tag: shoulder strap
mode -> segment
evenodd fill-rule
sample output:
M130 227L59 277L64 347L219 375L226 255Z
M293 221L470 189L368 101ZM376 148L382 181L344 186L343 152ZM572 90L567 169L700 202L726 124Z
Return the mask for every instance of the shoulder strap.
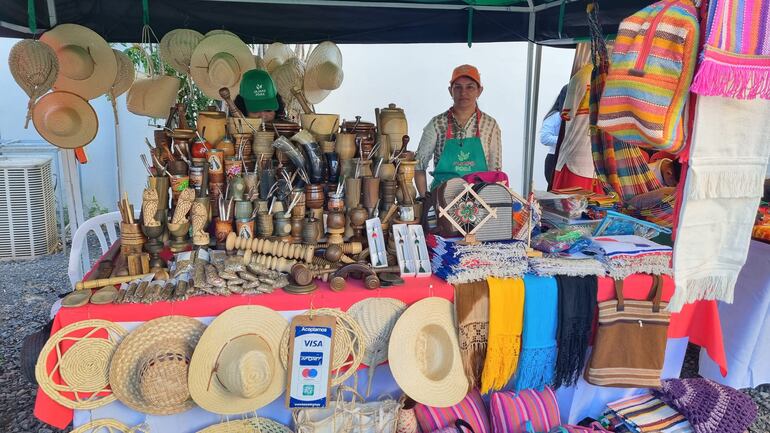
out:
M623 289L624 279L614 279L614 284L617 301L617 306L616 311L624 311L624 304Z
M458 433L464 433L462 428L465 428L468 432L473 433L475 433L472 427L469 423L462 419L457 419L455 422L455 426L457 429Z
M658 275L652 275L653 280L651 289L648 295L648 300L653 302L653 307L652 311L657 314L660 310L660 304L662 296L662 292L663 280L662 276Z

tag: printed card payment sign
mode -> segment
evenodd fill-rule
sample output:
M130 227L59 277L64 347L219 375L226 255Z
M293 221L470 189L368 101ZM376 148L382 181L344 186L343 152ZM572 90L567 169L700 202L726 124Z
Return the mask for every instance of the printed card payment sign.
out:
M310 316L298 316L291 323L292 337L290 347L290 356L291 362L288 385L287 404L288 408L299 408L326 407L329 398L332 347L334 331L335 318L330 316L314 316L311 320Z

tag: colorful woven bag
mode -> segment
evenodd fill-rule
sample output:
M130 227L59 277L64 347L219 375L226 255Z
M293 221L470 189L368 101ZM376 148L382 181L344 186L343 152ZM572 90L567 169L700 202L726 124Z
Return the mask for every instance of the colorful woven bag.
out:
M686 141L684 126L685 120L684 111L695 69L699 35L699 27L696 10L691 0L662 0L647 7L627 18L620 24L605 87L599 105L598 127L618 139L637 146L677 153L682 150Z

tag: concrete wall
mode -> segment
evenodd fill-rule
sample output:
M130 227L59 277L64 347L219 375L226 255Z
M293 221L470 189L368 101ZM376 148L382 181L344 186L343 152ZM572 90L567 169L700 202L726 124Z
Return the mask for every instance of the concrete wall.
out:
M317 106L317 112L340 113L343 118L352 119L358 114L367 120L374 120L374 108L386 106L391 101L406 109L412 140L410 148L416 148L423 127L431 117L449 107L452 102L447 90L452 68L463 63L475 64L480 70L485 90L480 101L481 108L497 119L502 128L504 147L503 153L504 167L515 189L520 190L523 148L526 43L500 43L496 44L476 44L470 49L464 44L363 45L346 45L341 47L344 58L345 80L342 87ZM146 174L138 155L146 152L144 137L152 138L152 127L148 125L149 119L133 115L125 109L125 95L118 99L120 125L115 126L110 102L104 96L91 101L99 117L99 134L87 148L90 163L80 166L83 201L86 208L94 196L100 205L114 211L118 199L116 137L119 141L121 168L125 187L132 202L139 202ZM0 108L0 141L16 139L40 143L41 139L31 124L29 129L23 129L27 97L13 80L7 67L0 69L0 94L4 95ZM573 50L544 48L541 85L539 120L550 106L561 88L569 79ZM541 188L546 184L541 170L546 148L538 145L535 157L535 185ZM16 40L0 38L0 58L5 59Z

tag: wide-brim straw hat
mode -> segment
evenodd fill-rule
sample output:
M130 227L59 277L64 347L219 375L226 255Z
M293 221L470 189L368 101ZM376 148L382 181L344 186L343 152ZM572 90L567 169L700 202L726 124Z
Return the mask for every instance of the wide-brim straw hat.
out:
M296 57L296 54L289 46L279 42L271 43L265 52L262 60L265 69L272 75L273 71L290 59Z
M392 330L401 314L406 310L406 304L398 299L390 298L367 298L352 305L347 311L360 326L363 332L362 337L366 344L366 353L363 363L371 367L388 360L388 344Z
M77 322L64 327L51 336L41 351L36 365L35 376L41 390L53 400L66 408L87 410L96 408L114 401L115 397L109 386L109 369L111 360L119 341L128 333L121 326L109 321L93 319ZM53 381L56 375L60 376L61 381Z
M293 97L292 89L295 87L302 88L305 71L305 66L303 61L296 57L292 57L276 68L270 73L276 86L277 91L285 101L290 101Z
M196 85L208 96L214 99L221 100L222 98L219 93L220 88L227 87L233 100L239 93L240 82L243 74L249 70L254 69L255 65L254 57L248 46L236 36L228 33L216 33L204 38L195 49L192 55L190 65L191 75Z
M86 423L71 431L71 433L149 433L150 429L143 425L131 427L117 420L109 418L102 418Z
M159 53L161 60L178 72L186 75L190 75L190 62L194 51L200 41L204 39L204 35L197 31L190 29L175 29L165 34L161 40L159 46Z
M36 99L51 89L58 76L59 64L55 53L51 47L37 40L23 39L16 43L11 49L8 60L10 72L15 81L30 98Z
M189 394L187 381L189 361L196 345L206 326L196 319L184 316L166 316L145 322L123 339L113 356L110 368L110 384L115 396L127 406L138 412L156 415L169 415L182 412L195 406Z
M40 40L50 46L55 52L59 62L59 72L58 77L53 86L54 90L66 91L77 94L87 100L95 98L108 92L112 86L117 73L117 61L109 44L98 34L92 30L76 24L60 24L43 34Z
M417 302L408 308L401 316L392 331L389 343L389 362L392 373L396 382L403 391L417 402L434 407L448 407L459 403L466 395L468 388L468 382L464 372L459 348L454 316L454 305L444 298L430 297Z
M309 103L316 104L322 101L334 90L338 89L342 84L344 77L342 66L342 54L339 48L335 43L327 41L317 45L311 53L307 60L306 70L304 78L304 91L305 97Z
M96 136L98 129L98 118L95 111L88 101L76 94L63 91L55 91L45 95L35 104L32 115L34 125L39 134L48 142L58 147L66 149L72 149L84 146L91 142Z
M169 109L176 104L178 94L181 84L181 80L177 76L159 75L160 76L146 77L135 80L128 92L126 99L126 105L129 112L138 115L161 119L165 119L169 114Z
M201 337L190 361L188 381L189 391L195 403L209 412L228 415L252 412L270 403L280 396L285 388L286 370L279 358L281 339L288 326L286 319L270 308L259 306L239 306L227 310L213 320Z
M135 70L134 65L130 58L124 52L114 49L113 50L118 66L118 67L114 83L110 92L112 97L116 98L129 90L135 79Z
M266 433L292 433L292 430L286 426L270 419L261 418L252 418L241 420L232 421L216 424L199 431L196 433L251 433L255 432Z

